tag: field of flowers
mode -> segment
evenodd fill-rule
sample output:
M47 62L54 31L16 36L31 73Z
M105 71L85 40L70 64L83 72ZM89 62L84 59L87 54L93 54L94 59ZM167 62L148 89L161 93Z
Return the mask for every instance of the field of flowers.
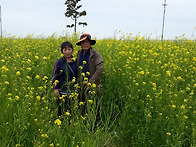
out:
M102 124L95 128L96 108L93 97L88 100L87 108L88 112L85 116L81 116L79 106L83 104L82 102L77 102L77 93L73 93L72 98L74 102L72 106L72 113L65 112L63 120L57 116L57 99L52 90L51 77L53 65L56 60L61 57L60 48L61 43L66 40L71 41L74 45L74 57L76 57L77 51L81 48L75 45L78 40L79 36L68 35L64 37L57 37L37 38L29 36L25 38L4 37L0 41L0 102L0 143L2 147L7 146L13 147L26 146L33 146L37 147L48 146L54 147L58 146L62 147L67 146L73 147L114 146L134 146L138 147L143 146L181 146L185 147L190 146L196 146L196 44L195 40L189 40L185 38L163 41L137 36L135 37L127 36L120 39L104 39L98 40L94 48L99 51L103 58L104 62L104 74L102 78L102 87L99 96L99 100L98 104L100 109Z

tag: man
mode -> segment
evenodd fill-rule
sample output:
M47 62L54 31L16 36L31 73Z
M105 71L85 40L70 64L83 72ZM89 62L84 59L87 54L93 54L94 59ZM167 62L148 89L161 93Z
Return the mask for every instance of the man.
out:
M90 46L95 45L96 41L91 39L91 35L85 33L80 36L80 40L76 43L76 45L81 46L82 50L78 51L77 58L77 66L80 71L80 68L78 67L83 67L82 69L82 73L88 78L88 82L97 84L96 85L98 91L101 83L100 80L103 73L103 60L101 56L98 51L97 51ZM100 112L100 108L97 104L98 104L98 92L97 90L96 96L96 101L97 110L95 126L94 130L96 127L96 126L101 124ZM85 85L83 91L84 89L82 96L81 94L81 99L84 103L86 100L84 93L85 89L86 89L87 85ZM82 109L82 114L84 115L86 112L86 105L85 103ZM79 71L78 73L80 73ZM89 74L90 72L90 76Z
M103 60L101 56L98 51L97 51L90 46L95 45L96 41L91 39L91 35L85 33L80 36L80 40L76 43L76 45L81 46L82 50L79 51L77 55L77 64L78 68L79 66L83 67L82 72L86 74L90 83L94 83L98 86L100 86L100 79L103 73ZM90 73L90 75L89 75L86 73Z

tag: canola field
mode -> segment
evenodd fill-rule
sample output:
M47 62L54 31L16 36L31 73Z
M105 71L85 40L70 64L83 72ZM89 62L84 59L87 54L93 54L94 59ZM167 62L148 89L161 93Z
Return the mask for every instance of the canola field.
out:
M100 111L101 125L95 127L96 112L95 100L93 98L88 100L87 109L89 113L82 117L78 107L84 103L77 101L77 91L72 95L74 103L73 102L72 113L65 112L63 120L57 116L57 99L53 92L51 80L52 80L52 70L55 60L61 57L60 46L63 41L71 41L74 45L74 57L76 57L77 51L81 48L75 45L79 38L79 36L68 35L64 37L57 37L37 38L29 36L25 38L20 38L8 37L0 39L0 114L0 143L2 147L17 147L21 146L50 147L58 146L63 147L98 147L106 146L119 147L132 146L136 147L147 146L168 146L191 147L196 146L196 44L195 40L189 40L185 38L161 41L138 36L134 37L123 37L118 40L114 38L97 40L96 45L92 47L99 51L103 58L104 62L104 73L102 79L102 86L99 95L98 103Z

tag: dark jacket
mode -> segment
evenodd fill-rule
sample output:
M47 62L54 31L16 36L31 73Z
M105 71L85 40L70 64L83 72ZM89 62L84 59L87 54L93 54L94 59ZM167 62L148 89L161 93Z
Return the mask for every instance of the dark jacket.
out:
M67 86L66 88L67 82L71 82L73 78L73 77L77 77L77 66L76 61L71 61L73 62L67 63L67 62L65 58L66 57L63 57L59 59L55 62L53 69L52 78L53 87L54 89L58 89L64 91L66 91L68 87ZM55 80L58 80L58 83L56 85L54 84ZM70 86L72 85L68 85ZM70 88L72 87L69 87Z
M89 65L89 69L90 75L89 82L93 83L94 82L99 85L100 83L100 79L103 73L103 61L102 57L99 53L99 52L92 48L90 48L90 53L89 62L87 64ZM82 50L80 50L79 52L78 50L77 59L77 67L79 67L80 53L81 55Z

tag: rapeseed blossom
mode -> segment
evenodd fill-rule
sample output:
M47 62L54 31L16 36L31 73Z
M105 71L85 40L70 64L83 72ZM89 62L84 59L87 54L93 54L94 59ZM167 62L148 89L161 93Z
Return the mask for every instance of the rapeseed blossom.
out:
M58 126L61 125L61 120L60 119L56 119L54 123L58 125Z
M20 75L20 71L17 71L16 74L17 75L19 76Z
M81 76L85 77L85 73L81 73Z
M166 71L166 73L170 78L171 76L171 71Z
M54 84L55 87L59 82L58 80L57 80L55 80L53 84Z
M91 105L93 102L93 100L88 100L88 101Z
M19 96L16 95L15 98L15 100L19 101L17 100L19 100Z
M172 134L169 132L165 133L169 136Z
M119 132L122 132L121 136L131 134L123 134L123 132L130 132L130 125L125 122L122 118L132 118L132 125L138 128L138 131L132 132L132 136L139 136L145 139L140 141L142 142L132 141L136 144L144 143L161 145L159 144L178 146L194 146L195 138L195 98L194 100L196 86L195 75L196 69L195 64L196 62L195 41L179 38L174 41L168 40L163 41L150 39L138 36L134 37L125 35L120 39L105 39L97 41L97 47L104 60L104 74L101 82L103 85L99 95L102 102L107 102L102 107L106 114L111 110L113 114L117 114L127 112L135 112L133 113L126 113L126 117L117 117L123 120L117 120L125 128L119 127ZM74 130L69 130L63 134L73 137L70 132L74 132L75 137L72 146L82 145L83 141L81 137L77 138L77 133L81 133L79 127L85 125L84 128L88 128L92 118L91 111L88 115L81 116L79 107L86 103L87 111L94 106L94 100L96 84L91 83L86 79L90 76L90 72L82 73L82 81L88 81L86 93L88 97L85 102L80 102L80 92L84 83L80 85L75 78L68 84L74 83L72 94L58 97L61 102L65 102L67 98L70 100L72 107L70 112L64 112L59 118L55 120L57 107L53 108L53 103L56 104L57 98L52 95L53 91L53 86L58 84L59 81L55 81L52 86L52 80L51 73L53 64L61 54L58 46L65 38L61 38L55 39L54 37L43 39L38 38L34 39L29 36L29 38L4 38L0 41L1 51L0 68L1 75L0 84L1 88L0 95L3 99L3 105L2 117L6 118L14 115L14 121L5 120L4 125L10 128L6 134L10 134L15 125L21 127L16 130L20 134L30 127L30 131L26 131L27 140L29 140L28 136L32 136L32 130L37 135L37 142L32 143L42 146L58 146L59 136L58 130L52 128L55 123L57 129L70 126L61 124L71 122L70 128ZM153 137L161 134L162 142L154 141ZM114 104L115 101L115 108L113 109L104 109L105 106L110 108L110 103ZM154 129L153 135L150 131L152 127L160 129ZM70 41L75 42L75 38L68 38ZM86 120L84 125L81 120ZM175 141L177 136L180 141ZM149 140L145 138L147 133ZM22 142L19 137L18 143ZM69 120L61 122L62 119ZM78 53L74 51L74 56ZM87 64L84 60L82 64ZM80 65L79 69L84 68ZM60 74L64 73L61 69ZM11 139L16 138L14 135ZM185 137L192 136L188 139ZM141 132L145 129L145 133ZM152 126L147 124L154 124Z
M92 88L96 88L96 84L92 84Z
M36 79L40 79L40 76L38 75L35 76Z
M87 64L87 62L85 61L83 61L83 64Z
M67 111L65 114L68 116L71 116L70 112Z
M79 102L79 105L84 105L84 102Z

